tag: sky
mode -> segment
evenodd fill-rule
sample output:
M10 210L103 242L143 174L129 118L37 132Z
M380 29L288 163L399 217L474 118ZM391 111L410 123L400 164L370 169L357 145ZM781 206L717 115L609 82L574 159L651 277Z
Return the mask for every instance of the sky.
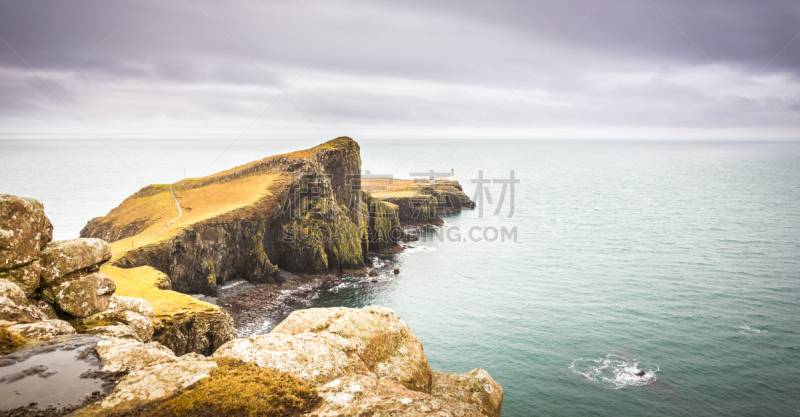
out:
M473 139L507 138L588 139L799 139L800 127L800 2L795 0L683 0L399 1L378 0L338 1L74 0L68 1L0 0L0 140L32 138L98 138L219 137L224 139L270 137L438 138Z

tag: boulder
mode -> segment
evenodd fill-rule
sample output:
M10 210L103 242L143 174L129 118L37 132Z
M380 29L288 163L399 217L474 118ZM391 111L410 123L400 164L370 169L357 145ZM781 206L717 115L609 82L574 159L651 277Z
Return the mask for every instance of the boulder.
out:
M112 255L110 247L107 242L100 239L74 239L70 240L52 242L46 246L40 255L42 264L41 281L42 286L51 286L59 283L60 279L74 272L101 264L109 260Z
M7 327L8 331L19 335L27 340L36 340L47 339L58 336L65 335L76 334L76 330L67 322L62 320L46 320L33 323L16 324Z
M117 310L109 309L104 311L78 320L76 326L80 327L82 332L99 335L122 338L133 338L141 342L147 342L151 340L154 331L153 320L135 312L126 310Z
M46 315L48 319L54 320L58 318L57 314L54 308L49 304L42 300L33 299L29 299L30 304L38 309Z
M120 296L115 294L111 296L108 310L118 312L129 311L137 313L144 317L149 318L151 321L155 316L154 310L146 300L139 298Z
M32 262L18 267L2 271L0 271L0 279L6 279L16 284L22 289L26 296L31 296L40 285L40 276L42 269L40 261L35 258Z
M457 403L472 404L483 415L494 417L500 417L502 409L503 397L503 389L486 371L477 368L465 374L453 374L433 371L433 384L432 395L449 403Z
M98 342L96 350L102 361L101 371L117 373L124 372L128 373L119 382L112 392L103 400L75 412L73 416L101 416L129 411L139 406L170 397L191 386L201 379L208 377L216 365L215 361L201 360L192 355L178 358L169 349L155 342L146 344L127 339L112 339Z
M98 272L86 273L78 272L67 277L70 279L42 291L46 301L52 301L57 310L62 311L79 318L87 317L107 309L111 298L116 288L114 281L110 278Z
M287 372L312 384L322 384L351 373L369 371L356 353L358 346L350 340L328 333L305 333L297 335L272 333L256 336L245 339L235 339L225 344L216 351L211 358L232 358L282 372Z
M52 234L53 226L45 215L42 203L32 198L24 198L6 194L0 194L0 270L11 269L31 262L45 245L52 240Z
M38 308L30 305L23 291L16 284L4 279L0 279L0 320L19 323L34 322L48 319L48 316Z
M442 398L432 395L408 389L393 378L378 378L374 375L351 374L346 377L332 381L322 386L316 387L323 402L307 416L402 416L406 417L429 416L455 416L470 417L499 415L499 408L496 414L485 414L472 402L459 399Z
M113 339L101 341L97 345L96 350L103 363L101 371L110 373L127 372L143 369L149 366L163 363L176 361L177 359L173 352L164 346L156 342L147 343L147 344L128 339Z
M403 385L412 390L429 393L431 389L431 371L420 342L404 322L390 309L377 306L370 306L361 309L339 308L316 308L295 311L274 329L271 334L329 333L339 336L356 344L356 353L370 371L381 377L396 377Z

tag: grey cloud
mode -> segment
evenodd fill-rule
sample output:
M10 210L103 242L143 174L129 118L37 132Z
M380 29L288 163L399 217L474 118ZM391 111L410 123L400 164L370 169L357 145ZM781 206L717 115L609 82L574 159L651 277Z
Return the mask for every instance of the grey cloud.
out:
M768 62L800 31L800 3L793 1L717 0L703 1L675 0L635 1L610 0L540 1L374 1L315 2L197 1L164 1L130 1L111 2L95 0L48 2L37 0L0 0L0 34L52 87L60 84L130 14L130 18L73 74L60 93L87 121L135 123L161 117L201 127L221 118L226 126L245 125L300 76L287 93L265 114L265 118L333 124L351 123L435 126L472 126L502 102L498 111L487 119L487 126L705 126L709 120L720 126L800 126L796 112L800 67L800 41L795 42L762 73ZM10 50L0 43L0 133L12 132L49 92ZM56 122L57 99L52 97L27 129ZM714 80L715 71L725 76L725 86ZM569 34L599 4L594 13Z

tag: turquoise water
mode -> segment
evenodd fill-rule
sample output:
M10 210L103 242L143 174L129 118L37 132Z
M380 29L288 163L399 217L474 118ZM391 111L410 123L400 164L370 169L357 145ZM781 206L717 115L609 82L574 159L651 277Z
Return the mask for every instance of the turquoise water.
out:
M395 259L402 272L389 281L328 292L319 299L319 305L385 305L395 310L422 341L433 369L461 373L478 366L487 370L505 387L504 416L569 416L800 415L800 174L800 146L795 143L767 143L436 141L407 143L362 141L363 169L407 178L409 172L453 169L470 196L475 192L470 180L482 169L486 178L507 178L513 168L518 179L514 217L508 218L508 195L499 216L494 215L501 184L488 184L493 201L480 218L477 209L448 218L448 227L465 235L470 227L517 229L517 242L440 241L429 235ZM183 142L108 143L113 153L94 140L75 144L10 142L2 145L0 191L41 198L60 238L74 237L89 218L102 215L144 184L170 182L199 174L211 164L208 174L274 153L310 146L319 139L296 142L238 142L214 162L228 143L203 142L189 147ZM114 154L136 172L132 173Z

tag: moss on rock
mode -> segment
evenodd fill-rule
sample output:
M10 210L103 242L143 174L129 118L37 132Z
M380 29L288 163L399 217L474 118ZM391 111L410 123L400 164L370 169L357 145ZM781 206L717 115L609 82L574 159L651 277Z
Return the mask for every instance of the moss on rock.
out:
M221 358L217 360L217 368L213 369L209 377L201 380L189 389L172 398L135 411L135 415L152 417L181 416L203 417L208 416L256 416L275 417L292 416L309 411L318 404L319 398L315 389L300 379L289 374L263 368L237 360Z

